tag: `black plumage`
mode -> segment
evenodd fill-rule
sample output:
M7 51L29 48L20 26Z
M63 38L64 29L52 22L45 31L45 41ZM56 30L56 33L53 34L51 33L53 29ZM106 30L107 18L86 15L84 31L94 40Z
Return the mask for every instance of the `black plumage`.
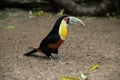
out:
M46 56L50 57L51 55L51 53L58 54L58 50L59 46L63 43L63 40L60 39L60 36L58 32L59 32L60 25L62 20L64 20L62 19L68 16L63 16L59 18L56 22L53 28L49 33L42 41L40 44L39 48L38 49L34 49L31 51L23 55L29 56L36 52L40 51L44 53Z

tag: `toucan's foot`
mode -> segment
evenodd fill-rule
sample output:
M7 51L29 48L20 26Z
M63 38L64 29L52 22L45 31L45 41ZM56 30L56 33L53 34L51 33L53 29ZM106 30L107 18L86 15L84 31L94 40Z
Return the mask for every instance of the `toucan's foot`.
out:
M59 54L56 54L57 58L60 59L63 57Z
M49 55L49 60L52 61L54 60L51 55L50 57Z

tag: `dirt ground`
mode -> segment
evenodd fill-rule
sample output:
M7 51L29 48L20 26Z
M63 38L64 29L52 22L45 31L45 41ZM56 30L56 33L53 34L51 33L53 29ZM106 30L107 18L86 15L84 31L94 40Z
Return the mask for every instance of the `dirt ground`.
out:
M87 27L77 27L73 25L69 25L69 33L68 37L64 43L59 49L59 53L62 55L62 59L57 59L55 55L54 56L54 61L50 61L42 54L37 53L35 54L36 56L27 57L23 55L25 53L31 50L29 47L38 47L40 42L47 34L52 28L55 22L58 17L53 14L45 16L41 16L33 19L29 19L28 14L28 12L22 11L17 11L15 12L9 12L10 15L9 20L0 20L0 26L2 26L13 25L17 27L13 29L8 29L0 28L0 80L59 80L63 76L69 76L77 78L80 78L80 73L84 73L84 74L88 75L88 80L120 80L120 20L115 18L100 18L90 17L80 18L85 22L86 26ZM99 68L92 71L89 71L89 69L92 65L97 63L99 64Z

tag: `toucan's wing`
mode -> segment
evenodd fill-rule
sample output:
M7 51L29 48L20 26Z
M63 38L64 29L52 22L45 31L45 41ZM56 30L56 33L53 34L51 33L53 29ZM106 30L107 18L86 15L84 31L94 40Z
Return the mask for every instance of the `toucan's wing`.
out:
M60 38L61 37L57 34L53 35L48 35L46 38L47 42L50 43L56 43Z
M44 47L42 46L46 46L50 44L56 43L60 38L61 37L57 34L52 34L47 36L42 40L42 41L40 45L40 46Z

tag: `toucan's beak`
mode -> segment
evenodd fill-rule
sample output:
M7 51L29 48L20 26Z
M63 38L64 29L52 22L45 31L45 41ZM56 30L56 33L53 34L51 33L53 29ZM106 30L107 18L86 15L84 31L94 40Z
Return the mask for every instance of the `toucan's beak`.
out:
M84 22L80 19L76 17L71 17L70 15L69 20L69 24L75 24L73 23L77 24L75 23L81 23L82 26L85 26Z

